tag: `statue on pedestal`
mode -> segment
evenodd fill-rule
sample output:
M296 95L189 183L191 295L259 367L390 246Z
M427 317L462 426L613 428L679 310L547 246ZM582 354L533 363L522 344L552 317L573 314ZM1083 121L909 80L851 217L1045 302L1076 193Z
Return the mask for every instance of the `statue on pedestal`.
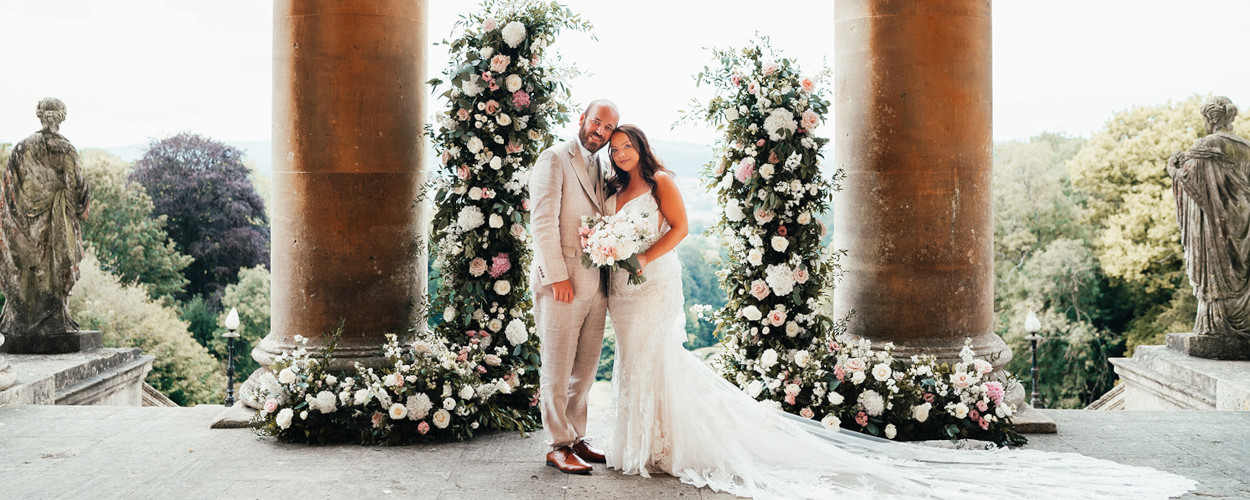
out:
M1232 133L1231 127L1238 110L1227 97L1218 96L1210 99L1201 109L1209 134L1198 140L1190 150L1176 153L1169 159L1166 169L1172 179L1187 275L1199 303L1193 334L1169 336L1167 344L1191 355L1219 359L1243 359L1250 354L1250 142Z
M36 113L43 126L41 130L15 145L9 157L0 190L0 280L6 300L0 319L0 334L7 338L0 350L11 353L40 353L69 352L99 347L97 339L83 346L77 323L68 311L68 296L79 276L78 265L83 256L79 222L87 217L91 191L83 178L75 148L58 130L66 115L66 105L56 98L45 98L38 103Z

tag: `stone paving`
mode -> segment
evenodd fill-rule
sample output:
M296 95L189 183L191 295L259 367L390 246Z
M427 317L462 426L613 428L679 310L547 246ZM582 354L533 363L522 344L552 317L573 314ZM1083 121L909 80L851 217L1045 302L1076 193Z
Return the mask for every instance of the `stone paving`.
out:
M589 476L566 476L542 464L544 434L524 438L512 433L485 436L471 442L386 448L345 445L318 447L280 444L244 429L211 430L209 425L222 409L218 406L181 408L71 406L20 406L0 408L0 499L81 498L102 499L187 498L405 498L428 499L560 498L579 499L691 499L732 497L690 487L668 476L646 479L600 470ZM1250 498L1250 412L1134 412L1046 411L1059 424L1059 434L1031 436L1033 449L1067 451L1173 471L1200 481L1199 490L1186 498ZM591 432L607 427L604 421L591 421Z

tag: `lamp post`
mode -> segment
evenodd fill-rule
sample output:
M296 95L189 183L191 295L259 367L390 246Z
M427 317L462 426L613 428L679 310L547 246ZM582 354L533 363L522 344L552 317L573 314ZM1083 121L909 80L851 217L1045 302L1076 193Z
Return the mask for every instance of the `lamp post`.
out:
M1037 334L1041 328L1040 322L1034 312L1030 310L1025 321L1025 330L1030 334L1026 337L1031 343L1032 366L1031 370L1032 380L1032 394L1030 403L1033 408L1042 408L1042 403L1038 391L1038 386L1039 372L1037 364L1037 345L1041 337Z
M235 339L240 336L237 331L240 323L238 314L236 309L232 308L228 314L225 323L227 330L223 337L227 339L228 356L227 367L227 396L225 402L225 407L232 407L235 402L233 386L233 381L234 369L233 364Z

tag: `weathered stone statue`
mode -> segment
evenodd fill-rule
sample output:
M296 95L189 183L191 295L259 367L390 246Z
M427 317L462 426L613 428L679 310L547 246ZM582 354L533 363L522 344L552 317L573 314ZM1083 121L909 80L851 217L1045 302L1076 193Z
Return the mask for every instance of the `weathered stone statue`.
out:
M1176 153L1168 160L1167 171L1172 180L1187 274L1198 302L1198 310L1192 335L1170 336L1167 344L1191 355L1219 359L1243 359L1250 354L1250 142L1232 133L1230 128L1238 110L1227 97L1217 96L1205 103L1202 110L1209 135L1198 140L1190 150Z
M59 127L66 117L66 105L56 98L45 98L38 103L36 113L43 126L41 130L16 144L9 157L0 188L0 251L0 279L6 299L0 321L0 333L7 337L0 350L12 353L37 353L70 352L98 346L84 346L76 321L69 314L67 298L79 276L78 265L83 256L79 222L87 217L91 191L82 177L76 150L66 138L59 134Z

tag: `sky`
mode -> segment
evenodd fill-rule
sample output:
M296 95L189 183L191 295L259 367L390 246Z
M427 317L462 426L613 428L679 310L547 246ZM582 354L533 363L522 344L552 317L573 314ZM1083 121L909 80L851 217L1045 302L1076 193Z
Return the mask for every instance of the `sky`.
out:
M33 111L39 99L52 95L66 102L69 113L61 131L80 148L133 146L188 130L226 141L268 141L271 127L272 2L261 0L0 0L0 142L16 142L40 128ZM993 3L994 140L1020 140L1046 131L1088 136L1119 110L1185 99L1194 94L1224 94L1243 107L1250 106L1250 67L1245 32L1250 3L1236 0L1142 1L1082 0L1000 0ZM711 144L715 131L697 124L670 128L695 97L708 98L708 90L695 87L693 76L711 59L706 47L739 46L757 31L772 38L774 47L809 73L834 64L832 0L709 1L635 0L629 2L567 0L563 3L595 24L594 36L574 32L559 39L555 47L566 61L576 64L585 73L569 82L576 103L606 96L620 104L623 122L636 123L656 139ZM451 37L458 16L476 7L475 0L427 0L429 43ZM442 47L431 47L426 78L440 76L448 61Z

